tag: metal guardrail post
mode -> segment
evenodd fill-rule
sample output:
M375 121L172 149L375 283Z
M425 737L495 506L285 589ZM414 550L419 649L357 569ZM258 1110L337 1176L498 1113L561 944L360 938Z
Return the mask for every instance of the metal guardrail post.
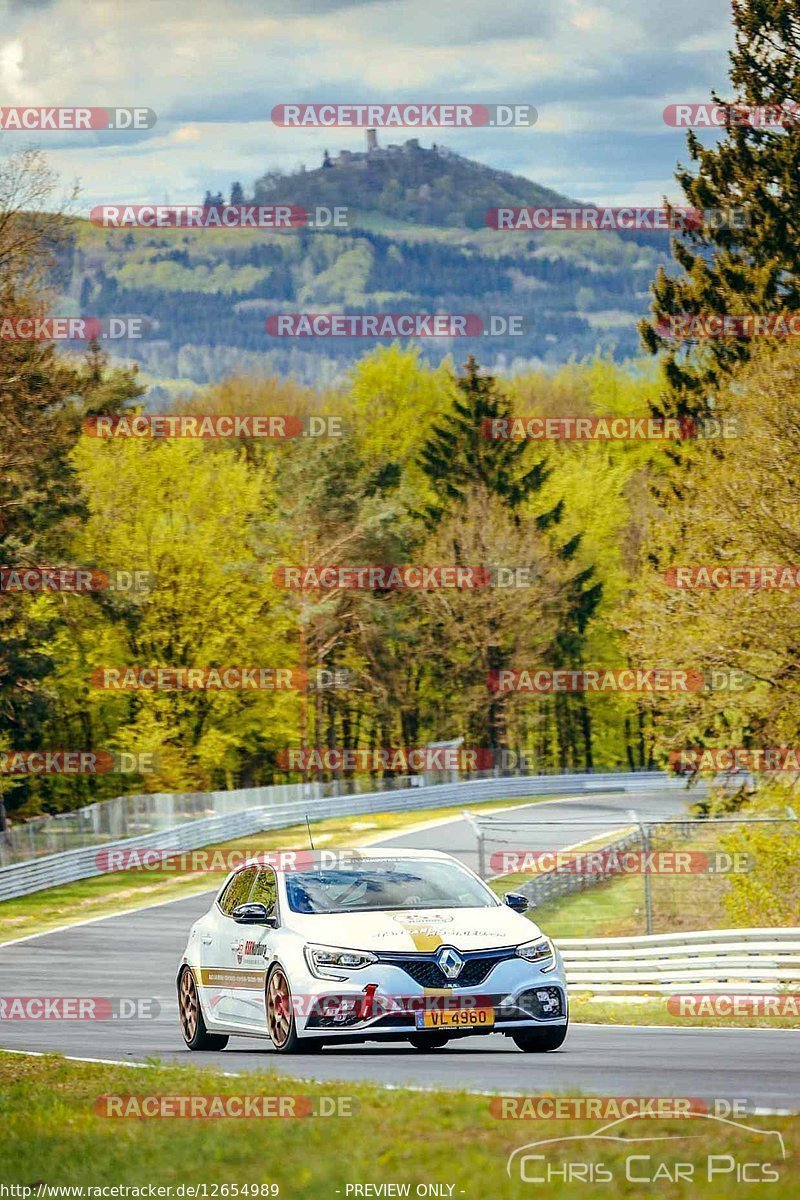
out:
M643 873L644 881L645 914L646 918L646 932L648 936L653 933L652 892L650 873L647 867L647 855L649 851L649 835L647 827L639 818L638 813L634 810L629 810L629 815L639 828L642 842L642 850L645 857L644 861L645 869Z

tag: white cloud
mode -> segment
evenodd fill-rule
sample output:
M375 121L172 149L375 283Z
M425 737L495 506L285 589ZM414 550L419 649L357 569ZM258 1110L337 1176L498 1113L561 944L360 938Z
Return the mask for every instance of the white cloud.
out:
M80 175L88 198L108 199L109 189L118 189L120 201L148 200L168 192L175 200L192 200L221 179L241 179L247 185L271 166L317 165L323 148L359 147L364 135L356 131L277 130L268 119L273 104L294 100L452 100L528 102L540 111L536 131L498 131L489 151L483 135L432 130L430 137L503 168L524 171L567 193L576 194L574 139L590 134L609 145L604 186L615 192L645 188L640 173L668 188L673 164L661 117L667 93L704 99L713 85L724 90L730 18L727 0L673 0L659 7L648 0L509 0L488 8L483 0L387 0L338 3L334 0L276 0L267 7L257 0L139 0L128 6L113 0L54 0L47 4L8 7L0 51L0 83L6 104L140 105L153 108L160 117L154 132L140 140L51 137L39 140L68 178ZM662 149L642 162L640 144L627 155L617 153L620 138L656 134Z

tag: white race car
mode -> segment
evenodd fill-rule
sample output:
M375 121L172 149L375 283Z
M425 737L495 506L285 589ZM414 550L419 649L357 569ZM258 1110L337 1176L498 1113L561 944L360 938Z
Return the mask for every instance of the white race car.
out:
M269 855L269 862L243 866L228 877L207 914L192 927L177 977L181 1029L191 1050L223 1049L231 1035L269 1037L278 1052L309 1052L326 1043L406 1039L419 1050L439 1049L453 1037L498 1032L511 1036L520 1049L530 1052L553 1051L563 1043L569 1022L563 960L551 941L521 913L529 906L526 898L509 892L503 903L477 875L451 856L435 851L301 851Z

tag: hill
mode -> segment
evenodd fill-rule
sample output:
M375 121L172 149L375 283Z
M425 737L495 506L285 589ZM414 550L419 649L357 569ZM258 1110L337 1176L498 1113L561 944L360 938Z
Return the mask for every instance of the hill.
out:
M415 137L400 144L377 147L364 153L341 151L334 159L325 154L325 166L288 175L270 173L256 181L253 198L260 203L288 202L306 206L315 204L349 206L361 212L375 212L397 220L431 227L485 229L487 209L500 206L543 206L576 203L523 177L484 166L436 144L425 149Z
M439 147L425 149L413 139L403 145L360 154L343 152L317 169L286 174L270 173L256 181L250 198L259 202L348 207L348 230L105 230L79 220L57 271L62 311L100 317L136 313L153 321L156 331L143 341L119 343L115 352L137 359L153 383L152 404L180 385L206 383L236 372L290 375L303 383L328 383L342 378L350 364L376 343L366 338L278 338L265 333L265 318L281 312L437 312L524 317L522 336L420 339L421 352L433 362L450 353L460 363L471 349L486 366L502 372L557 364L601 350L623 360L638 353L636 321L649 308L648 286L658 265L669 261L666 235L577 232L502 233L486 227L485 212L491 207L576 203L523 177L496 170Z

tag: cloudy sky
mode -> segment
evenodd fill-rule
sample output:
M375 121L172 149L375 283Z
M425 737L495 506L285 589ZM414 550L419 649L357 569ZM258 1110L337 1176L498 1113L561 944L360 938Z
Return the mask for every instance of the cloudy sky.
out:
M268 169L318 166L324 149L362 148L363 130L278 129L269 118L274 104L285 102L417 102L530 103L540 112L534 129L434 131L421 137L424 145L434 140L487 164L524 175L567 194L608 204L659 204L663 195L678 199L672 174L676 159L684 157L684 134L663 125L662 110L667 103L706 101L713 87L725 94L732 31L727 0L472 0L0 0L0 93L3 105L131 105L153 108L159 116L154 129L137 133L0 133L0 156L31 139L44 148L64 180L81 182L80 212L102 202L197 202L208 188L228 192L231 180L240 179L247 189ZM395 142L416 134L411 129L384 138Z

